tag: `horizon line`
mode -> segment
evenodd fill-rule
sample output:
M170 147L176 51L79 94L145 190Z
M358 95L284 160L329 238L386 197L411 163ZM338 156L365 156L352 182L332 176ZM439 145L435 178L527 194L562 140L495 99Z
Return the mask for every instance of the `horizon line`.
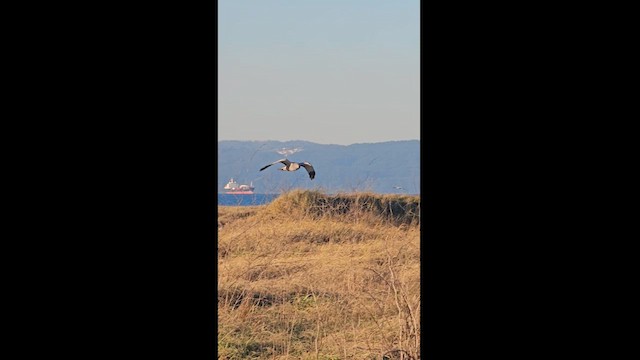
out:
M347 146L361 144L372 144L392 142L418 141L421 139L418 138L416 139L412 139L390 140L377 141L365 142L356 142L348 144L326 143L319 142L308 140L294 139L296 140L271 140L273 139L265 140L249 140L227 139L217 139L218 142L224 141L247 142L278 142L282 143L295 142L306 142L318 144L323 145L332 145Z

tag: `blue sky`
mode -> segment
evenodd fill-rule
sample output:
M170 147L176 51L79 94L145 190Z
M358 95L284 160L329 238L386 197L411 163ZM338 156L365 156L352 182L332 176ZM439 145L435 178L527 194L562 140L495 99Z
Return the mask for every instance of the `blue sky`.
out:
M218 0L218 140L305 140L325 144L347 144L398 140L419 139L419 79L420 75L419 0Z

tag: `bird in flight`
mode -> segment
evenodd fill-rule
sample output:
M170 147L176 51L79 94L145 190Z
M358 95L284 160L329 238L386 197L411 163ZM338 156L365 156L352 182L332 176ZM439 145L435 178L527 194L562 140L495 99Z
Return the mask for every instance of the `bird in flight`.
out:
M309 174L310 179L313 180L315 176L315 171L313 167L310 163L306 162L292 162L285 158L274 162L263 167L258 171L262 171L271 166L275 164L281 163L286 165L278 170L285 171L295 171L302 167L306 169Z

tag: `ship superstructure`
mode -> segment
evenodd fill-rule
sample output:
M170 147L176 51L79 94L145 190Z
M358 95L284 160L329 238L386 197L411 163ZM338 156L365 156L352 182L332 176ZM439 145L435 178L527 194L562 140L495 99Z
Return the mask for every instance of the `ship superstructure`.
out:
M232 178L231 178L229 182L223 188L227 194L253 194L254 186L253 188L252 181L250 185L242 185L238 183Z

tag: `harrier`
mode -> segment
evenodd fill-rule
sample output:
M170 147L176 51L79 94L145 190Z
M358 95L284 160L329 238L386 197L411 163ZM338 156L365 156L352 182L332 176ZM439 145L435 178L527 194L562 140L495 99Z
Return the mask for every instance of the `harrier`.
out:
M309 174L310 179L313 180L315 176L315 171L313 167L310 163L306 162L302 162L300 163L296 162L292 162L285 158L272 163L265 166L258 171L264 170L274 164L281 163L286 165L278 170L285 171L295 171L302 167L306 169Z

